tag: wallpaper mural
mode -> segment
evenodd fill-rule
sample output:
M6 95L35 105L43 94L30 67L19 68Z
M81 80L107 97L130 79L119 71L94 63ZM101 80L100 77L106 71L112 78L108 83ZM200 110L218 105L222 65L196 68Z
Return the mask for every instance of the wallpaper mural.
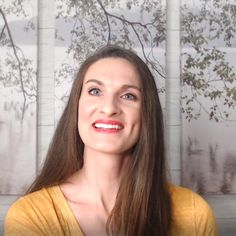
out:
M56 29L56 41L57 45L56 50L56 66L55 70L56 84L56 96L57 100L56 115L57 119L61 113L68 95L68 91L70 91L70 86L76 72L81 62L98 47L110 43L115 43L127 48L131 48L137 52L147 63L153 71L156 76L159 90L162 95L164 91L164 82L165 74L164 70L165 26L165 6L161 0L150 0L144 1L134 0L116 1L118 0L104 1L100 0L80 1L72 1L68 2L56 0L56 16L57 20Z
M11 0L7 1L1 0L0 3L0 164L0 194L19 194L25 191L27 185L32 179L35 174L36 144L36 90L37 86L36 81L36 68L37 60L36 55L37 51L36 30L37 4L37 0L23 1L17 1Z
M182 7L182 27L183 25L182 38L183 45L182 54L182 73L183 91L182 95L183 123L183 184L201 193L217 193L221 194L236 193L236 148L235 144L236 130L236 70L235 66L236 48L235 30L236 16L236 6L235 1L220 0L204 1L187 1Z
M183 126L183 168L182 183L187 186L201 193L236 193L236 148L234 144L236 127L236 81L234 61L236 50L235 32L236 16L236 6L234 1L226 0L182 0L182 13L181 17L182 33L182 108ZM155 75L159 93L164 108L165 77L166 4L164 0L110 0L86 0L69 1L55 0L56 6L55 88L55 118L57 122L68 98L70 87L80 63L97 47L109 43L115 43L136 50L149 66ZM8 1L0 0L0 132L0 194L20 194L35 175L36 161L36 140L36 54L37 0Z
M236 193L236 149L234 143L236 128L236 114L234 110L236 103L236 84L235 69L233 59L235 55L235 36L236 6L233 1L223 0L197 0L193 1L182 1L181 21L182 27L182 108L183 125L182 160L182 184L201 193ZM148 64L155 74L162 102L164 109L165 75L165 55L166 17L165 13L166 7L165 1L139 1L135 0L125 1L79 1L67 4L57 0L57 66L56 71L57 87L56 91L57 105L57 116L58 118L64 106L73 77L81 61L92 51L99 46L108 43L117 43L126 47L135 49Z

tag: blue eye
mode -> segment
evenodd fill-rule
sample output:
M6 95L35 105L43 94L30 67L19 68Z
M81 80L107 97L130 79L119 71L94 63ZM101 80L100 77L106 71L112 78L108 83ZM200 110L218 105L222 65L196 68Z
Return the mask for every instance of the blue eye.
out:
M95 96L100 96L101 92L98 88L91 88L93 89L89 89L88 92L90 95Z
M129 100L137 100L137 97L134 95L130 93L129 93L122 95L122 98Z

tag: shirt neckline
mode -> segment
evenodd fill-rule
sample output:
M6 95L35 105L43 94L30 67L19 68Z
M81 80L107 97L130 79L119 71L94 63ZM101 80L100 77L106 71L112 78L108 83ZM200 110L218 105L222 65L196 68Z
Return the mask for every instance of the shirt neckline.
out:
M54 197L55 197L59 207L60 208L63 215L64 216L69 220L74 227L76 227L76 231L82 235L80 236L85 236L79 223L75 216L66 199L66 198L59 185L57 185L50 188L54 193Z

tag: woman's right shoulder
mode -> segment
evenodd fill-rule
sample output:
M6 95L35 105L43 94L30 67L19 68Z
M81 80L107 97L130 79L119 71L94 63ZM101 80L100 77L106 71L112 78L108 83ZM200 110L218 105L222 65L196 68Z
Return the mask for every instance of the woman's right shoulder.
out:
M14 211L15 210L22 210L23 212L26 211L26 212L31 210L33 207L38 208L40 207L45 208L47 205L52 203L52 200L50 192L50 188L53 188L51 187L49 188L43 188L40 190L30 193L27 194L21 197L12 204L8 211L9 213Z
M35 234L42 235L37 231L41 228L40 224L44 224L45 218L45 213L50 214L50 210L52 210L54 205L52 197L53 189L54 187L50 187L48 188L44 188L40 190L33 192L21 197L16 201L12 204L7 212L4 222L4 227L5 235L24 235L25 231L32 229ZM28 235L30 234L25 234Z

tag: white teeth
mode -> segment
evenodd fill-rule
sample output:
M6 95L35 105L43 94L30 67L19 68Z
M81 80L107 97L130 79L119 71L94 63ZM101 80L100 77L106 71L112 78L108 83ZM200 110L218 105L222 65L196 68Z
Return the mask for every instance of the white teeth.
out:
M95 123L95 127L97 128L110 129L118 129L116 130L123 128L121 126L117 125L109 124Z

